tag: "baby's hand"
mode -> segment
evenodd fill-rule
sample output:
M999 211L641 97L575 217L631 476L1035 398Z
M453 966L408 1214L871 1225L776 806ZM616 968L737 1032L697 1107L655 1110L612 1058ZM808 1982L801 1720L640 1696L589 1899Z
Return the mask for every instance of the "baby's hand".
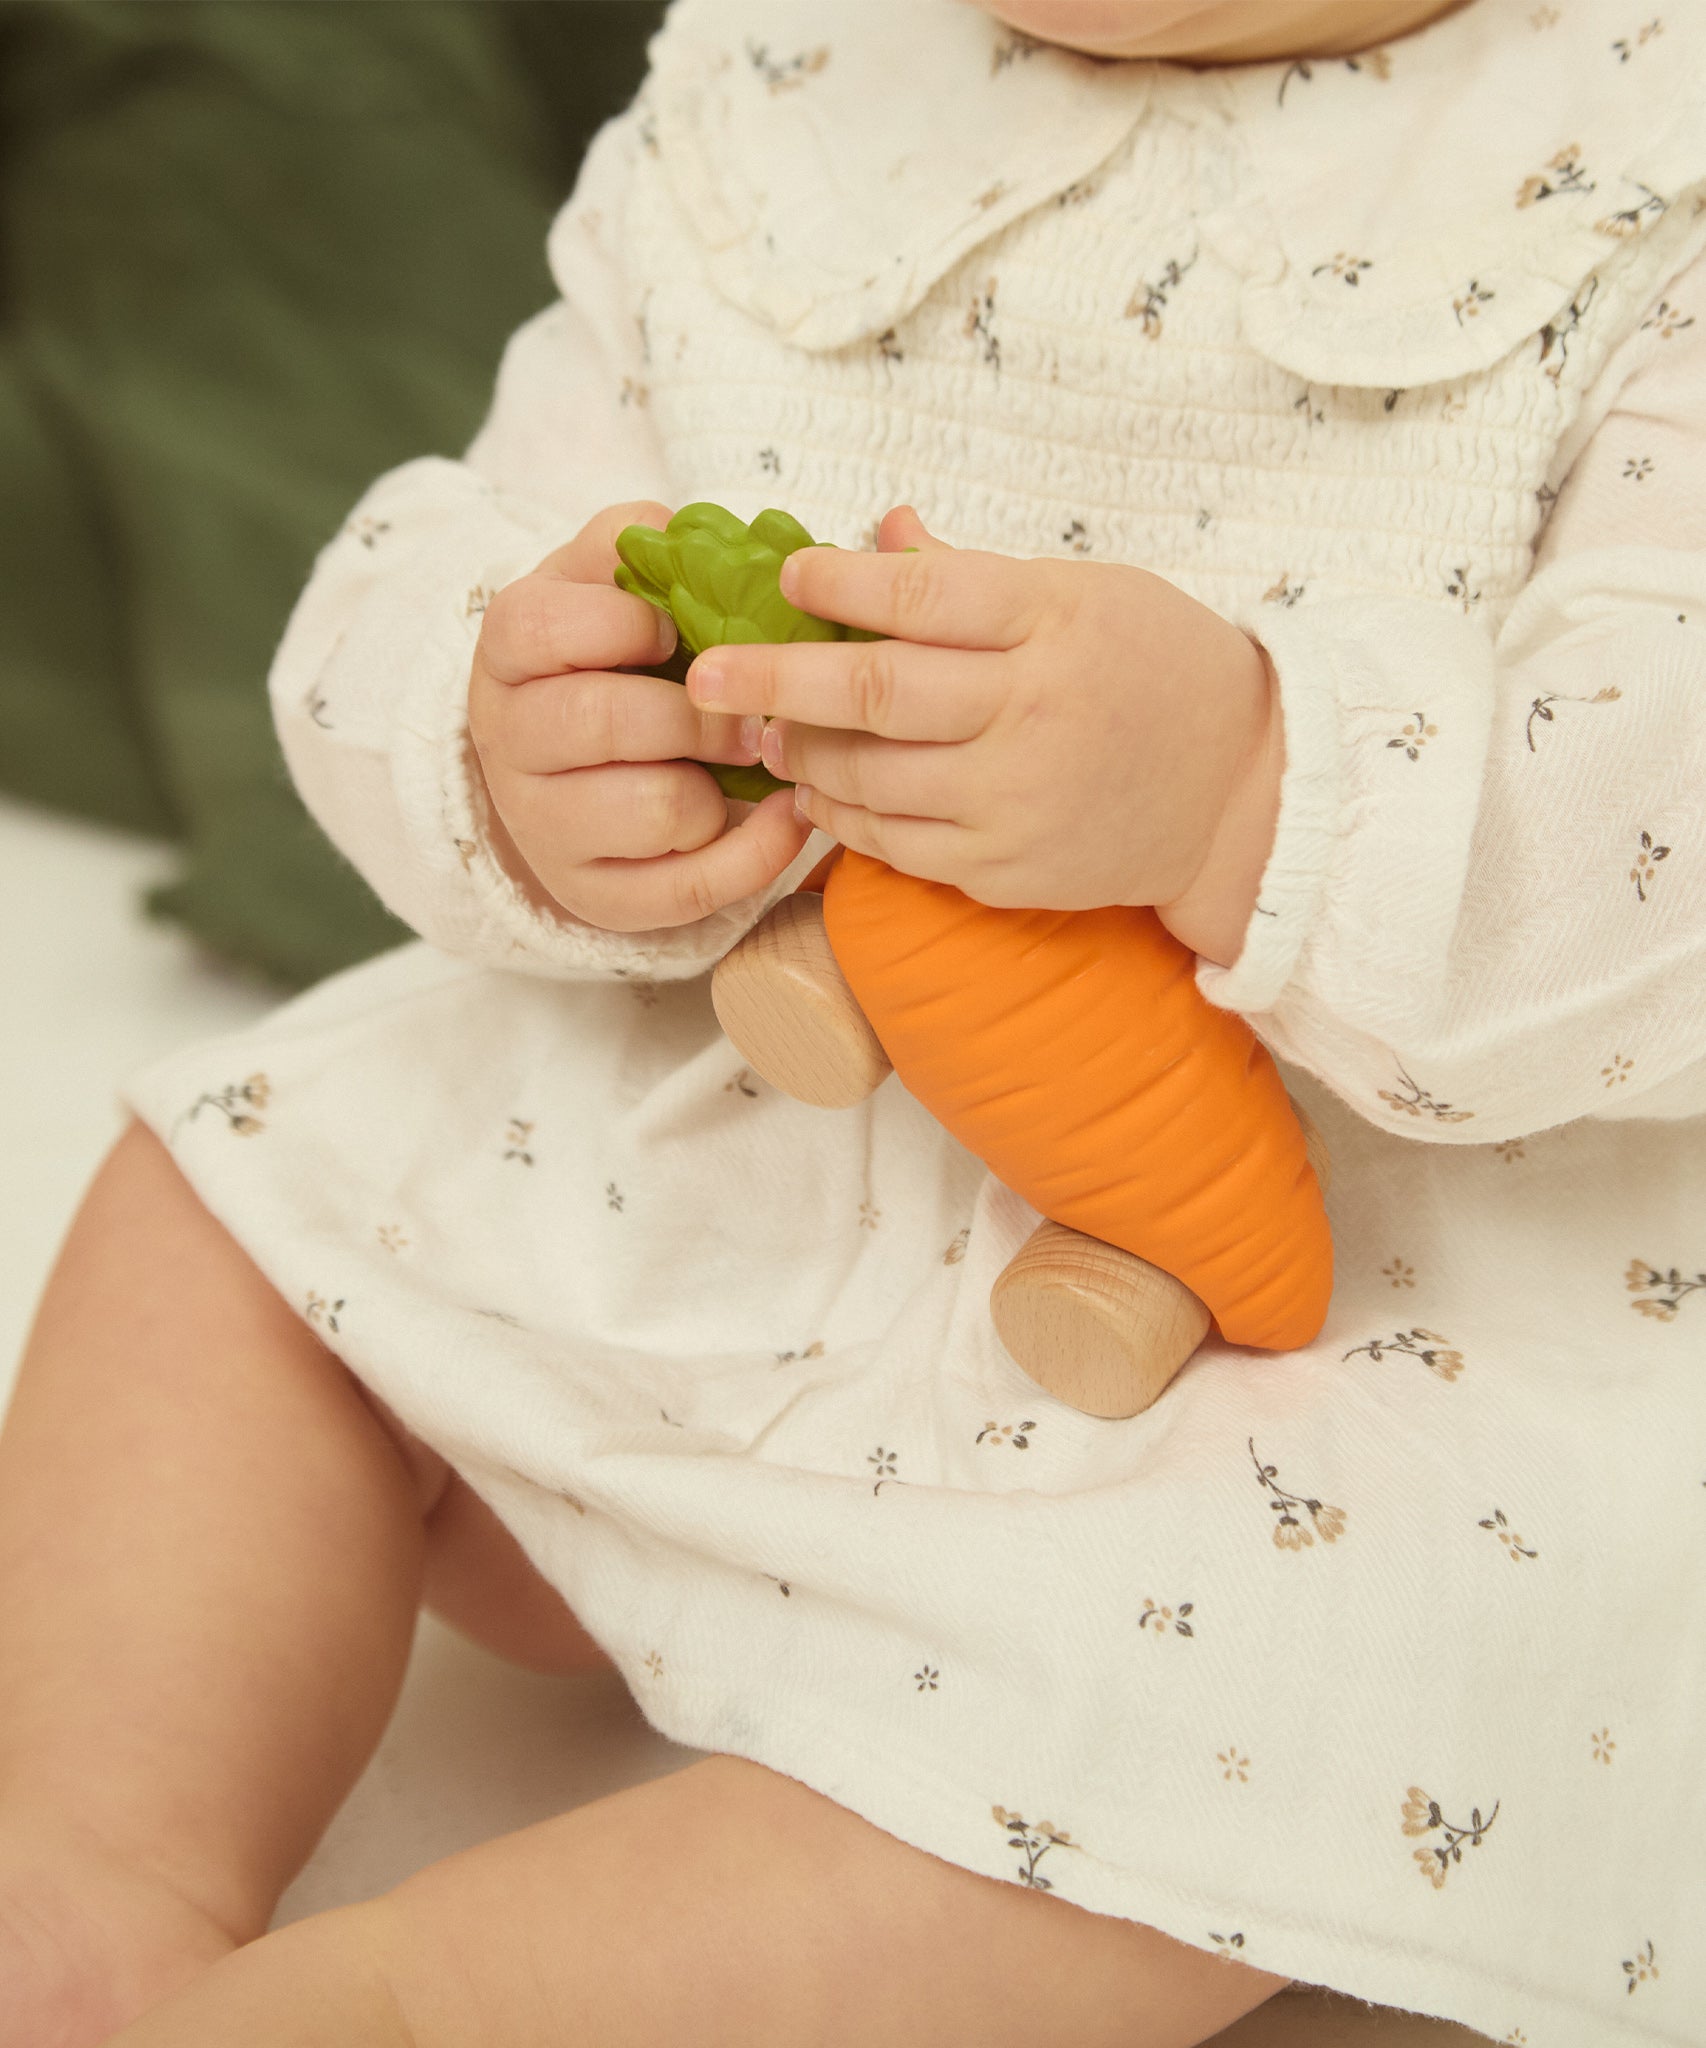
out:
M756 806L727 799L699 760L751 764L758 752L740 743L738 718L700 710L674 681L621 671L661 663L675 650L675 628L665 614L614 585L615 535L628 523L666 524L668 511L655 503L609 507L529 574L503 588L487 607L472 667L468 698L470 731L500 829L494 835L509 873L530 893L606 930L635 931L685 924L763 888L801 851L811 828L795 816L790 791L776 792Z
M803 548L782 569L783 594L804 610L893 637L878 641L720 647L699 656L688 676L688 694L699 706L769 716L762 757L773 772L799 783L804 816L848 845L920 877L948 882L987 905L1065 909L1195 902L1189 943L1248 919L1277 808L1278 726L1265 656L1244 633L1164 580L1132 566L1013 558L946 548L903 507L883 521L879 554ZM1225 878L1236 869L1243 918L1228 915ZM1206 899L1203 877L1218 877L1216 903Z

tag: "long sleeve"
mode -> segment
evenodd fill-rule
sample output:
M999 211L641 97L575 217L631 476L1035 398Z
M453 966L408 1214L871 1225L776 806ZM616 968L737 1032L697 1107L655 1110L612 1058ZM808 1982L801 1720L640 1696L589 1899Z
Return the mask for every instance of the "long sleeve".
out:
M669 500L663 454L647 408L643 338L615 252L637 138L633 114L610 124L593 143L574 195L552 230L549 256L562 299L519 331L504 354L491 413L464 460L418 459L378 480L319 559L276 655L269 686L286 762L315 820L397 915L441 949L499 967L561 979L690 977L714 963L822 853L821 834L768 890L680 928L616 934L534 906L509 876L494 850L485 793L466 732L466 690L482 613L491 596L570 538L603 506L643 498Z
M1200 962L1197 982L1212 1003L1242 1012L1276 1053L1316 1075L1375 1124L1421 1139L1485 1144L1588 1116L1677 1118L1706 1114L1706 258L1671 282L1589 392L1531 577L1495 635L1468 613L1413 599L1342 600L1239 620L1270 652L1279 684L1287 752L1276 837L1242 951L1230 969Z

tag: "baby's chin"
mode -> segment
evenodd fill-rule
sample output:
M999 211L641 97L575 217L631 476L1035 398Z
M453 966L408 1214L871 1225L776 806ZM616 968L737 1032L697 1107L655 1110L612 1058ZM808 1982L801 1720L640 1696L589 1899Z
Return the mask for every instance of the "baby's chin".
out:
M1465 0L1415 0L1408 6L1396 0L968 0L1006 24L1048 42L1098 56L1175 59L1229 62L1352 49L1462 5Z

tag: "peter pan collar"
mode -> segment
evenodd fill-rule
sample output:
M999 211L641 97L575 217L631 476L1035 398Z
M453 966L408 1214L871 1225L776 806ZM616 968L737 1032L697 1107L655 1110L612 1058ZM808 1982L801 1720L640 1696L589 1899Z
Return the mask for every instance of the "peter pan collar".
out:
M704 247L712 283L733 303L803 349L832 350L892 327L971 249L1098 169L1156 107L1217 108L1233 155L1233 199L1203 217L1205 238L1242 276L1244 337L1264 356L1314 381L1381 386L1429 383L1485 367L1551 322L1617 248L1695 211L1695 190L1706 177L1706 10L1695 0L1479 0L1393 45L1355 57L1192 72L1176 66L1086 59L1025 38L958 0L678 0L653 46L647 109L671 186Z

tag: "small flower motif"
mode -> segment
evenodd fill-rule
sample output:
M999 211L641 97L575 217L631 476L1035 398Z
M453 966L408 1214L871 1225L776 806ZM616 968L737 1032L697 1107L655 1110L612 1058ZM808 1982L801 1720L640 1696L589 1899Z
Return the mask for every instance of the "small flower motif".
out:
M1633 1060L1626 1060L1619 1054L1614 1054L1611 1064L1600 1069L1607 1090L1626 1081L1634 1065Z
M465 872L471 871L472 862L477 851L476 841L464 838L456 838L453 843L461 864Z
M1398 1070L1403 1085L1412 1091L1411 1096L1403 1096L1391 1091L1377 1090L1378 1097L1393 1109L1418 1118L1428 1114L1437 1122L1454 1123L1473 1119L1474 1111L1456 1109L1448 1103L1439 1103L1419 1086L1400 1066Z
M1442 1888L1452 1867L1461 1863L1463 1846L1479 1847L1496 1819L1499 1803L1483 1818L1478 1806L1473 1809L1467 1826L1446 1822L1439 1803L1418 1786L1409 1787L1402 1809L1402 1832L1410 1838L1440 1832L1441 1841L1415 1850L1413 1858L1436 1890Z
M656 983L649 979L642 977L628 980L627 985L639 1006L650 1009L656 1007L661 999L661 992Z
M1597 187L1587 180L1579 144L1571 144L1558 152L1548 161L1541 174L1527 178L1519 188L1515 204L1521 209L1567 192L1591 192Z
M951 1266L963 1261L969 1240L971 1226L964 1226L956 1235L942 1255L942 1264Z
M664 1661L659 1653L654 1649L648 1653L644 1661L644 1669L653 1680L661 1679L665 1668Z
M377 1227L378 1240L382 1247L394 1254L408 1248L410 1241L398 1225L386 1224Z
M895 328L891 326L875 338L874 345L886 364L892 364L905 360L904 350L899 345Z
M648 383L629 376L623 376L619 394L619 404L639 410L649 406L651 393Z
M1669 1322L1675 1320L1681 1304L1690 1294L1706 1289L1706 1271L1687 1278L1676 1266L1665 1273L1634 1258L1626 1272L1626 1285L1629 1291L1642 1294L1658 1293L1661 1298L1639 1300L1631 1304L1638 1312L1658 1321Z
M203 1109L212 1109L225 1117L227 1130L232 1134L244 1136L256 1135L265 1129L264 1120L250 1112L265 1108L270 1099L270 1081L265 1073L257 1072L241 1082L229 1084L216 1091L205 1092L175 1121L173 1135L182 1124L195 1121Z
M1643 456L1639 458L1631 457L1627 459L1621 474L1624 479L1642 482L1653 473L1654 465L1651 458Z
M1523 1140L1514 1138L1498 1142L1492 1148L1496 1155L1506 1164L1512 1164L1515 1160L1527 1157Z
M1685 316L1667 300L1661 300L1648 318L1641 323L1643 331L1656 330L1661 340L1668 340L1696 323L1693 315Z
M1018 1424L999 1425L992 1419L978 1434L975 1441L981 1444L987 1440L996 1445L1006 1443L1018 1450L1029 1448L1029 1434L1036 1426L1035 1421L1025 1421Z
M371 550L375 548L380 537L391 530L390 522L378 520L370 515L363 515L348 522L344 530L349 535L359 540L362 545Z
M1537 1551L1524 1547L1520 1535L1511 1529L1502 1510L1495 1508L1493 1516L1479 1520L1478 1526L1494 1532L1514 1563L1523 1559L1537 1559Z
M1525 728L1528 749L1536 753L1534 734L1536 721L1554 723L1556 715L1550 707L1559 702L1571 702L1581 704L1597 704L1621 700L1621 691L1616 685L1603 686L1593 697L1573 697L1563 693L1550 693L1532 700Z
M1346 1526L1346 1511L1315 1499L1291 1493L1277 1483L1277 1467L1265 1464L1256 1453L1252 1437L1247 1443L1260 1485L1273 1495L1268 1505L1277 1518L1272 1530L1275 1547L1298 1552L1313 1546L1315 1536L1319 1535L1324 1545L1336 1542ZM1303 1510L1309 1516L1309 1525L1305 1525L1296 1510Z
M994 208L1007 194L1010 188L1006 180L998 179L974 198L973 205L979 212L987 212Z
M1392 1338L1372 1340L1343 1354L1343 1360L1365 1353L1377 1364L1389 1352L1418 1359L1428 1369L1449 1383L1461 1374L1464 1364L1463 1353L1453 1348L1444 1348L1449 1342L1442 1335L1416 1327L1408 1331L1398 1331Z
M749 1068L743 1066L727 1081L723 1084L723 1092L737 1092L747 1099L756 1099L759 1091L754 1084L754 1078Z
M1415 1286L1414 1268L1400 1258L1395 1257L1389 1264L1381 1269L1383 1276L1388 1277L1395 1288Z
M1153 1599L1145 1598L1143 1611L1138 1618L1138 1626L1141 1631L1154 1622L1153 1638L1159 1640L1170 1632L1188 1638L1194 1636L1194 1629L1188 1619L1194 1608L1194 1602L1183 1602L1176 1611L1171 1606L1158 1606Z
M1200 532L1207 530L1213 522L1213 513L1206 508L1201 508L1197 513L1195 522L1196 530Z
M324 1327L335 1334L340 1330L338 1316L345 1306L345 1298L329 1300L315 1292L309 1292L305 1312L306 1320L311 1324Z
M1570 338L1579 327L1597 293L1599 279L1596 271L1556 320L1547 322L1540 330L1541 347L1539 361L1545 375L1555 383L1560 383L1566 365ZM1554 348L1558 353L1553 361Z
M1609 1765L1612 1761L1614 1752L1617 1746L1608 1729L1594 1731L1591 1738L1594 1761Z
M1315 426L1325 424L1325 407L1316 401L1312 389L1306 385L1304 389L1292 402L1292 409L1302 420L1306 428L1312 431Z
M1235 1746L1231 1746L1228 1751L1217 1753L1217 1761L1222 1767L1223 1778L1227 1781L1247 1782L1251 1758L1241 1754Z
M1070 547L1075 554L1086 555L1092 551L1093 544L1083 523L1075 517L1061 535L1061 542Z
M1661 17L1655 17L1643 26L1633 38L1619 38L1609 46L1617 54L1619 63L1627 63L1637 50L1662 33L1664 25Z
M531 1135L535 1127L533 1122L517 1118L510 1118L506 1127L504 1159L518 1161L529 1166L534 1165L534 1158L530 1149Z
M764 1577L777 1586L779 1591L783 1597L787 1598L791 1597L791 1585L772 1574L764 1573Z
M304 707L310 720L323 730L335 730L334 726L328 715L328 702L317 682L304 701Z
M822 72L829 60L831 52L827 46L819 46L780 61L773 58L767 45L748 37L745 48L748 61L772 95L801 87L806 77Z
M999 374L1001 363L1001 344L994 325L998 279L991 277L982 293L974 297L964 323L964 333L980 342L982 359Z
M1262 602L1278 604L1286 608L1294 608L1304 594L1307 586L1303 582L1292 586L1288 581L1288 572L1282 571L1279 577L1262 595Z
M469 589L465 596L463 608L463 618L470 619L483 616L496 593L482 583L478 583Z
M1402 749L1412 762L1419 758L1420 751L1439 730L1438 726L1427 721L1425 712L1416 711L1399 734L1385 742L1388 749Z
M760 471L778 477L781 473L781 461L780 454L774 446L767 446L757 451L757 464Z
M616 1212L622 1212L625 1204L625 1196L614 1181L606 1183L605 1194L608 1208Z
M1522 2028L1514 2026L1506 2036L1501 2038L1500 2048L1528 2048L1528 2038Z
M1462 294L1453 300L1453 309L1457 324L1461 327L1466 319L1478 318L1480 307L1496 298L1496 293L1486 289L1475 279L1471 279Z
M1445 586L1446 594L1457 600L1467 615L1480 600L1483 592L1474 586L1467 565L1455 569Z
M1018 1882L1030 1888L1046 1891L1054 1889L1051 1880L1038 1874L1037 1865L1055 1847L1078 1848L1067 1830L1055 1828L1048 1820L1029 1825L1018 1813L1010 1813L998 1804L990 1809L997 1822L1009 1835L1008 1846L1023 1851L1027 1859L1016 1874Z
M926 1664L913 1674L917 1691L938 1691L940 1674L938 1667Z
M858 1228L874 1231L879 1228L882 1215L880 1208L868 1200L862 1200L859 1205Z
M1245 1936L1241 1931L1226 1935L1211 1931L1208 1937L1222 1959L1230 1962L1236 1958L1237 1953L1245 1948Z
M1010 29L1003 34L992 50L991 77L996 76L1015 63L1029 61L1043 45L1039 39L1016 29Z
M1140 280L1130 296L1124 310L1123 318L1139 320L1145 337L1151 340L1160 340L1163 330L1163 315L1171 295L1200 258L1199 248L1184 262L1172 257L1167 261L1158 281Z
M1633 1994L1638 1984L1658 1978L1660 1973L1657 1965L1653 1943L1649 1939L1644 1950L1638 1950L1634 1959L1624 1959L1622 1966L1628 1978L1627 1991Z
M873 1467L877 1475L877 1485L872 1489L877 1492L882 1480L895 1477L897 1453L885 1449L879 1445L867 1458L867 1463Z
M781 1365L799 1361L813 1360L823 1356L825 1348L822 1340L815 1340L802 1350L786 1350L775 1354L776 1365Z
M1656 864L1668 857L1671 851L1670 846L1655 846L1650 833L1644 830L1640 836L1640 849L1636 856L1636 862L1629 872L1629 879L1637 885L1638 900L1644 903L1647 899L1647 886L1655 879Z
M1325 271L1352 287L1359 285L1360 275L1373 267L1372 261L1340 251L1333 258L1314 267L1310 275L1319 276Z

